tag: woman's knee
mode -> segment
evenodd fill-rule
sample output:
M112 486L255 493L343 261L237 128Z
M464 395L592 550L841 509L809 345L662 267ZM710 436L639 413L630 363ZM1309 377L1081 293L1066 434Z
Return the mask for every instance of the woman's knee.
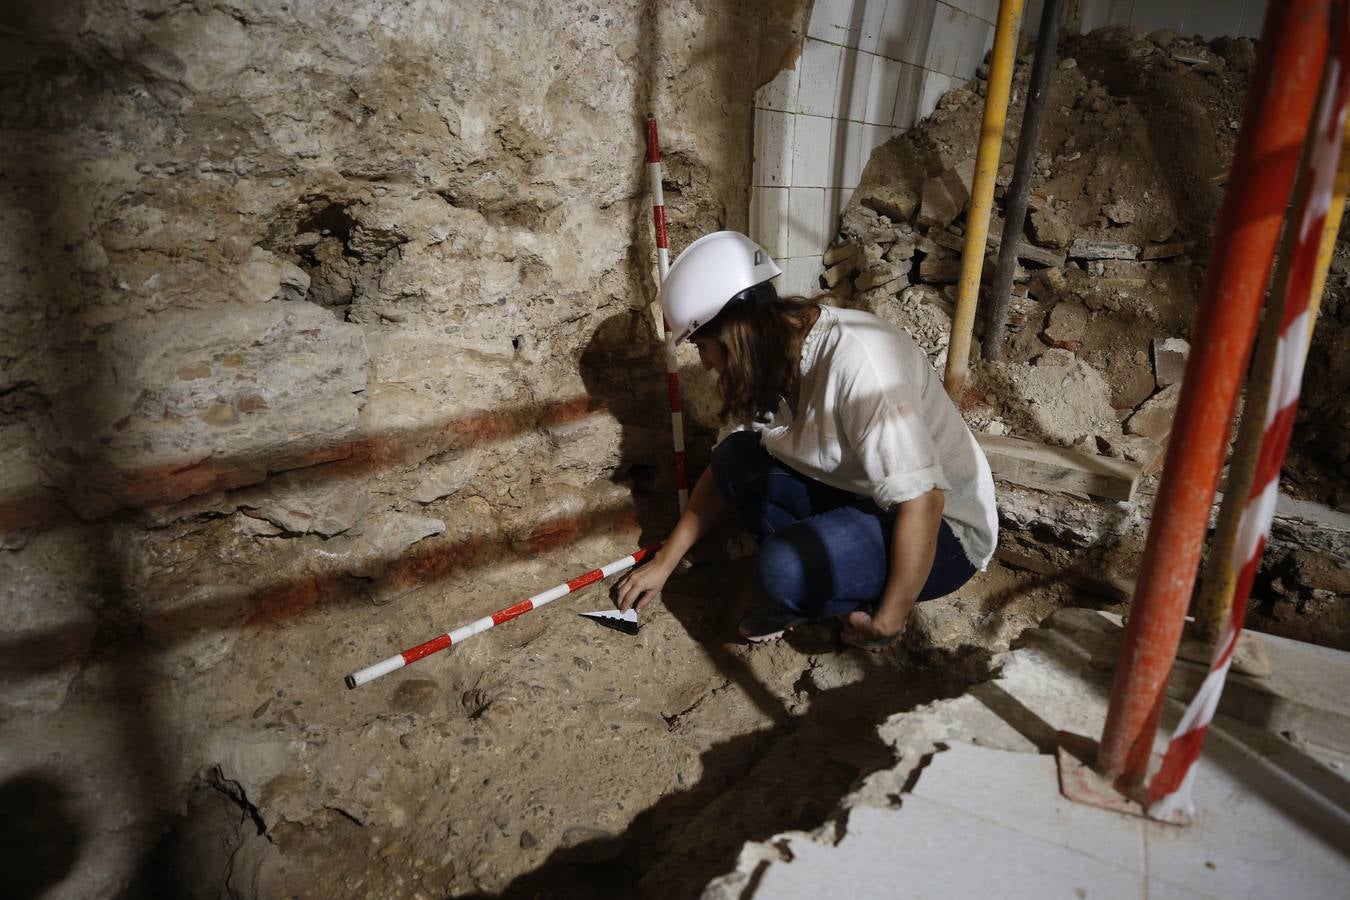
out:
M757 563L760 584L768 598L777 604L792 610L799 611L807 590L806 566L799 550L793 543L781 537L769 537L760 544Z

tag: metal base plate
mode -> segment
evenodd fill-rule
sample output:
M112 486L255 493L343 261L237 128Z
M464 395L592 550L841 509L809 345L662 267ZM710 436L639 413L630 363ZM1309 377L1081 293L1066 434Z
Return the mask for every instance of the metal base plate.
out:
M1180 813L1164 818L1150 816L1141 802L1124 793L1092 768L1099 744L1089 737L1060 731L1056 754L1061 794L1070 800L1125 814L1179 826L1190 825L1191 818ZM1155 753L1154 762L1161 760Z

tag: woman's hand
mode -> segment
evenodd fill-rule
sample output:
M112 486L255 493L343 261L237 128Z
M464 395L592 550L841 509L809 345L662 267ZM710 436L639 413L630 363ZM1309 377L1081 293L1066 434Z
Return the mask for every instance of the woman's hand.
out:
M864 649L879 650L888 647L897 641L903 628L903 621L897 626L886 620L880 610L874 613L859 609L841 617L843 624L840 638L847 644Z
M610 597L622 613L633 607L640 610L660 595L662 588L681 559L693 544L708 531L725 506L712 477L712 471L710 466L699 477L690 496L688 504L670 535L650 561L640 567L630 570L611 587Z
M629 608L635 608L639 611L643 610L651 601L658 598L673 569L664 565L660 558L655 558L645 565L631 570L623 576L611 587L610 595L617 608L622 612L626 612Z

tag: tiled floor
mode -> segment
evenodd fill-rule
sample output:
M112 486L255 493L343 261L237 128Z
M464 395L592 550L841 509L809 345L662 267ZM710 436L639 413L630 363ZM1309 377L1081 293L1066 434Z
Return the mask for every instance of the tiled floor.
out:
M742 860L762 859L754 880L745 866L722 883L729 891L708 896L898 898L1213 898L1340 900L1350 896L1350 785L1343 767L1350 747L1311 746L1252 725L1220 717L1211 728L1195 782L1196 819L1184 829L1072 802L1060 795L1055 758L1034 750L1058 729L1096 734L1104 715L1106 696L1093 643L1119 626L1094 613L1069 609L1060 624L1038 630L1036 639L1006 659L999 677L954 700L892 718L880 732L901 755L896 770L872 776L876 783L895 784L913 776L912 787L894 803L895 789L869 794L866 787L849 802L838 833L782 835L748 849ZM1350 654L1309 647L1306 663L1342 685L1350 674ZM1291 671L1302 646L1283 640L1275 656ZM924 747L936 748L925 767L916 766Z

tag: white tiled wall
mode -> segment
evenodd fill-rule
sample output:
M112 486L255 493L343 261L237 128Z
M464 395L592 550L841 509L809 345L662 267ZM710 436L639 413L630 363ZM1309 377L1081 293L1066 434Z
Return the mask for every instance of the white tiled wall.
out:
M775 256L785 273L784 290L801 293L816 291L821 252L833 239L839 213L847 203L874 148L930 113L946 89L971 77L991 42L998 0L819 0L813 5L799 60L758 91L756 99L754 188L751 208L751 234Z
M750 214L750 234L771 253L785 272L780 290L792 293L817 292L821 253L832 242L840 213L856 187L873 148L932 113L944 92L971 79L991 46L1000 0L815 0L799 57L793 67L782 71L756 93L754 178ZM1267 0L1083 0L1083 31L1109 24L1134 24L1149 30L1170 26L1182 34L1259 36ZM1040 18L1041 0L1027 0L1023 21L1024 32L1034 34Z

